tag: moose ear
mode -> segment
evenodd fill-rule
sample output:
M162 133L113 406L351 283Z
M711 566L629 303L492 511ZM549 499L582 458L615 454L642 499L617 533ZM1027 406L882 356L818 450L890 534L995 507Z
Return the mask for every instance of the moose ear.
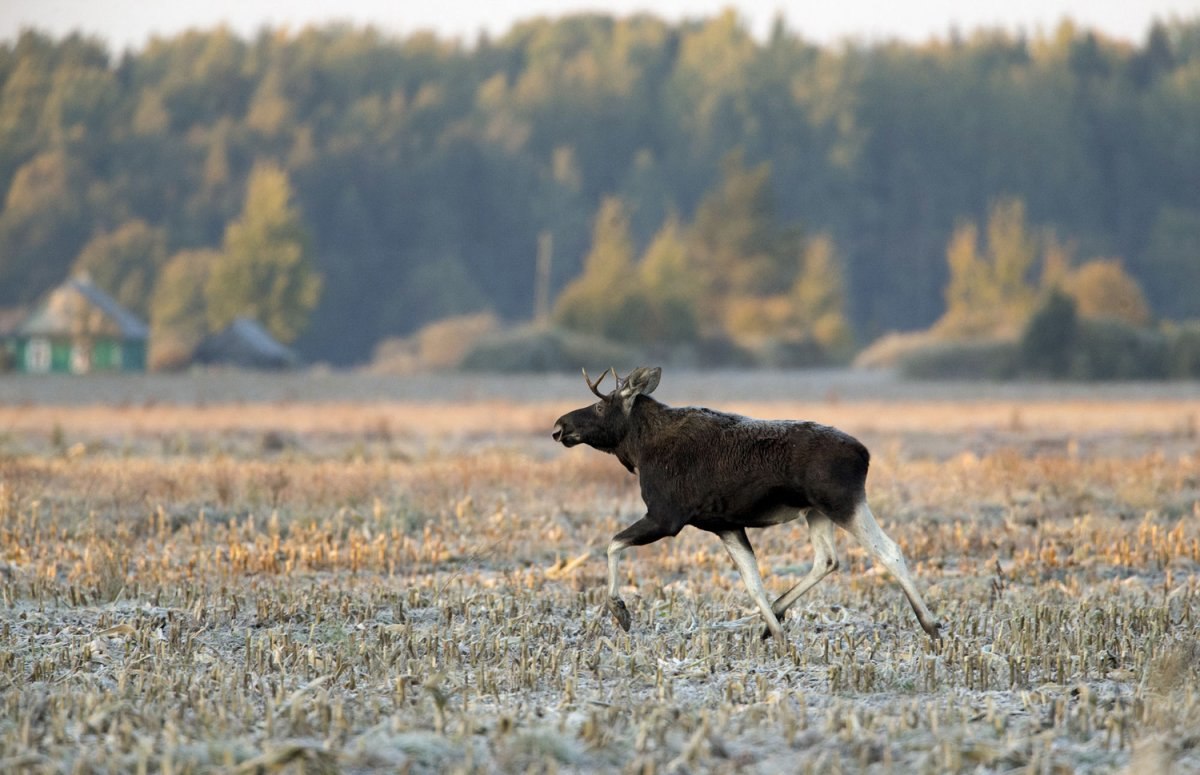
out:
M632 386L637 393L647 395L651 394L658 387L661 377L661 368L657 367L639 367L632 372L626 379L626 386Z
M626 413L631 409L635 398L639 395L648 395L656 389L660 381L661 375L661 368L655 367L639 367L629 374L620 387L618 394Z

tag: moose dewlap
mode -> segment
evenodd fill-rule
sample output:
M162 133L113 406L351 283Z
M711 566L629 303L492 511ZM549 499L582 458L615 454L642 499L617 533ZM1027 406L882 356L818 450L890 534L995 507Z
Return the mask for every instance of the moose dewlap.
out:
M835 525L852 534L875 560L897 579L925 632L937 639L940 626L921 598L899 547L879 526L867 504L865 486L869 462L868 449L855 438L839 430L812 422L759 420L704 408L667 406L650 397L661 379L661 368L640 367L621 380L613 369L616 386L606 395L597 388L608 371L593 382L584 370L584 380L598 401L557 419L552 437L568 448L582 443L616 456L628 470L637 474L647 514L613 537L608 548L609 610L627 632L632 619L618 592L618 557L625 548L648 544L678 533L688 525L716 534L725 546L767 625L764 634L785 642L780 621L790 606L838 566L835 544ZM770 603L745 528L784 524L805 515L814 552L813 568L804 579Z

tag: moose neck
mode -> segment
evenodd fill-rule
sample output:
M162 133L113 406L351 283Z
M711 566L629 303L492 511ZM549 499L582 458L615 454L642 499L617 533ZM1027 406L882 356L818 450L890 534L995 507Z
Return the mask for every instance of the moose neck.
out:
M613 452L624 466L631 472L635 472L640 468L645 437L666 407L654 399L644 395L636 397L630 409L629 420L630 425L629 430Z

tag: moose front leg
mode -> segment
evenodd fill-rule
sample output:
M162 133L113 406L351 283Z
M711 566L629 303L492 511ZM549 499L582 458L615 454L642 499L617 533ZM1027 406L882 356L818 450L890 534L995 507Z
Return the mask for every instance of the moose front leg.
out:
M607 607L622 629L628 633L631 626L631 616L624 602L619 596L618 579L618 556L625 548L648 544L672 534L664 530L662 526L647 515L614 536L607 549L609 583Z

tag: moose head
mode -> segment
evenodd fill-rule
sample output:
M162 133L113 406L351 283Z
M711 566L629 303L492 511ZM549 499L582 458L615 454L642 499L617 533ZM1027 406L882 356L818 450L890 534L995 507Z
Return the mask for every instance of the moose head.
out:
M639 367L622 380L612 368L593 381L584 369L583 376L590 390L599 400L593 404L570 412L557 419L552 437L568 448L583 443L599 450L610 452L616 449L626 437L631 426L630 417L638 397L651 394L658 386L661 376L661 368ZM598 387L611 370L616 385L607 395L601 392Z

